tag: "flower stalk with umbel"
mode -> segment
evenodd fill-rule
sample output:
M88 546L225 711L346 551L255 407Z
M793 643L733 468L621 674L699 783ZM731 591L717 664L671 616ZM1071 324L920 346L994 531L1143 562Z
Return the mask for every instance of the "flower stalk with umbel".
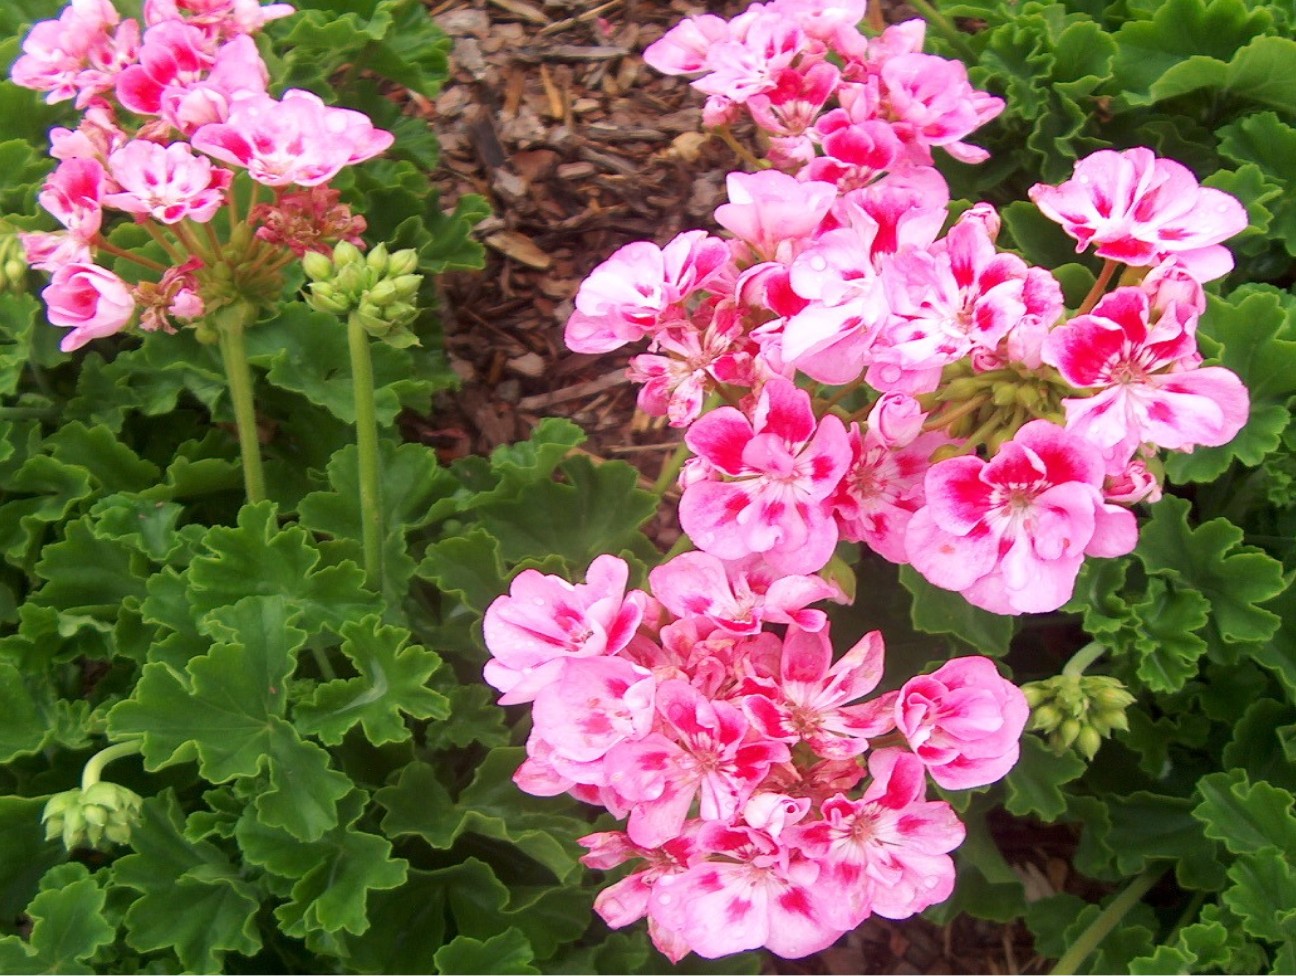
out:
M114 760L139 753L141 746L140 740L129 740L106 748L92 757L83 769L80 787L51 796L41 818L46 826L46 839L60 838L68 851L86 847L97 849L129 842L132 828L140 822L142 799L128 788L101 779L104 767Z
M352 244L342 241L333 250L331 258L314 251L303 256L303 268L309 280L305 299L314 309L346 317L350 358L352 369L364 566L370 585L383 592L382 552L385 524L381 494L381 477L372 358L369 344L372 337L400 347L418 342L407 327L417 315L416 298L423 277L415 273L417 253L410 249L391 252L381 243L365 256Z
M53 129L51 154L59 161L38 199L62 227L58 231L21 234L28 264L53 276L43 294L51 323L68 331L61 345L69 353L94 340L129 330L173 332L191 326L201 341L219 344L235 416L249 502L266 497L249 369L243 333L282 298L284 268L308 251L328 250L340 240L358 242L365 221L353 215L328 183L346 166L371 158L391 146L392 134L375 128L363 113L327 105L310 92L290 89L277 98L268 93L269 73L252 37L266 22L292 13L287 4L193 8L189 5L145 4L143 25L121 16L108 0L84 0L66 8L58 21L41 22L27 37L11 75L17 84L44 92L49 103L72 99L84 113L76 129ZM115 213L126 215L149 236L148 247L123 247L108 226Z

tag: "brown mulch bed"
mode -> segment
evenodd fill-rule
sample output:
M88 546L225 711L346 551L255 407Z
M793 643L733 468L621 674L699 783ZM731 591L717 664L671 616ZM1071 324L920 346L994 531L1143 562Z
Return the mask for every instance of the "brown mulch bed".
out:
M700 133L701 99L683 80L660 76L642 62L641 51L682 17L705 10L701 6L666 0L431 0L431 13L454 41L452 78L428 112L442 144L442 167L436 178L447 207L466 192L487 197L495 213L477 231L488 250L485 271L449 275L442 279L446 346L463 387L440 400L431 419L410 421L411 433L436 447L446 461L524 438L544 416L566 416L587 431L590 454L634 463L651 484L680 439L678 432L635 410L635 390L623 377L627 353L595 357L566 352L561 337L575 292L586 273L625 243L648 238L662 244L685 229L711 226L711 213L724 199L724 177L734 160L730 149ZM1038 973L1045 969L1023 924L999 925L961 916L948 926L872 919L830 949L800 961L771 960L772 973ZM1005 818L995 829L1006 856L1038 896L1068 887L1069 832ZM678 533L667 511L652 531L668 546ZM746 4L716 5L711 11L730 17Z

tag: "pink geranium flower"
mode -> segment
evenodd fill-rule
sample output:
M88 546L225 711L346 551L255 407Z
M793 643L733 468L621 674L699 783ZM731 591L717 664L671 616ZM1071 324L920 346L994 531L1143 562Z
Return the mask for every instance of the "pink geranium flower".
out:
M872 780L860 799L852 801L840 793L824 802L821 820L792 828L793 838L822 869L817 886L831 892L829 919L843 929L854 928L872 913L895 919L906 918L950 896L955 880L954 864L947 854L961 844L966 832L947 802L927 800L923 763L916 756L899 749L882 749L870 755L868 767Z
M1053 331L1044 343L1043 356L1073 387L1099 390L1093 397L1064 399L1068 429L1099 446L1104 452L1109 474L1121 473L1143 441L1171 450L1189 450L1196 445L1219 446L1233 439L1249 416L1249 396L1239 377L1224 367L1199 368L1195 339L1196 315L1191 305L1172 301L1153 323L1147 294L1137 288L1119 288L1103 298L1089 315L1078 316Z
M601 555L591 564L584 584L572 584L556 576L544 575L535 570L525 570L513 580L508 595L497 598L487 610L483 622L484 640L493 657L483 671L486 681L502 692L501 705L532 701L542 688L559 678L566 658L617 654L630 642L649 602L647 595L637 591L625 593L629 570L625 562L615 556Z
M156 115L161 111L163 95L169 89L186 87L199 81L215 61L206 36L197 28L178 20L167 20L147 29L139 54L139 63L122 70L116 84L117 96L122 105L134 112L146 115Z
M209 159L195 155L186 143L176 143L166 146L143 140L133 140L114 152L109 158L108 171L120 187L120 192L106 194L103 199L105 204L133 214L150 216L166 225L186 219L202 223L209 221L224 201L224 189L230 184L231 172L213 166Z
M912 678L902 688L895 704L895 723L934 780L945 789L964 789L988 785L1003 777L1018 761L1020 738L1031 710L1019 688L1000 676L992 661L983 657L960 657L946 663L937 672Z
M47 93L46 102L53 103L75 98L79 107L84 107L93 96L111 88L117 73L135 57L139 38L138 25L133 21L120 22L120 15L108 0L72 0L57 19L35 24L22 44L23 54L12 64L11 77L16 85Z
M846 430L840 419L830 414L816 425L809 396L788 381L777 377L766 383L749 417L733 407L721 407L700 418L686 434L686 444L716 472L717 480L700 480L686 487L680 505L680 520L686 532L700 549L725 559L738 559L761 552L774 567L789 573L812 573L828 562L837 540L837 527L829 515L828 500L850 462Z
M925 478L926 504L914 514L906 533L906 551L913 566L934 585L961 592L972 604L997 613L1045 612L1059 607L1068 600L1085 555L1112 556L1128 553L1138 540L1134 517L1129 511L1106 503L1102 494L1104 463L1097 447L1047 420L1026 423L990 462L974 456L953 457L931 466Z
M391 133L375 128L364 113L325 105L319 97L301 90L289 89L279 101L267 95L253 95L233 102L227 122L206 124L192 134L193 147L224 162L246 169L254 181L276 188L289 185L314 186L331 180L343 167L372 158L386 150L395 141Z
M1073 178L1056 187L1037 183L1028 194L1045 215L1060 223L1065 231L1078 241L1077 252L1095 244L1097 256L1139 266L1156 265L1170 255L1187 264L1200 281L1221 276L1233 267L1231 254L1219 244L1247 227L1247 212L1233 196L1215 189L1200 186L1192 173L1178 162L1156 157L1150 149L1139 147L1120 152L1103 149L1077 162Z
M65 226L72 237L81 242L90 242L98 234L102 221L102 202L104 187L104 169L98 160L91 158L74 158L65 160L51 173L38 197L41 206L55 217Z
M46 304L48 319L52 324L72 330L63 339L59 347L66 352L74 351L92 340L117 333L128 324L135 310L135 303L129 286L113 272L93 264L79 263L62 266L55 271L48 286L41 293Z

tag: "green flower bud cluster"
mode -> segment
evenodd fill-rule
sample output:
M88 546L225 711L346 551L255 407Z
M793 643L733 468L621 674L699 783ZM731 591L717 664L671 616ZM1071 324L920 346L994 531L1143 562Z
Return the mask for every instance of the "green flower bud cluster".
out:
M0 219L0 293L25 291L28 268L22 243L16 232L5 222Z
M943 452L945 457L974 451L984 445L992 455L1030 420L1045 418L1061 423L1064 418L1061 403L1063 397L1076 395L1054 370L1043 367L1034 371L1015 367L975 373L968 363L960 362L946 368L940 388L921 399L930 413L929 422L947 420L944 425L949 436L966 441L962 447L951 446Z
M331 258L318 252L307 252L301 261L309 282L305 299L312 308L355 320L371 335L399 345L409 345L418 341L405 330L417 315L416 298L423 276L416 273L417 253L412 249L389 252L385 244L379 244L366 255L346 241L336 244Z
M1088 759L1092 759L1101 746L1102 739L1110 737L1113 730L1129 730L1125 709L1136 700L1118 679L1110 676L1062 674L1046 680L1025 684L1022 689L1032 710L1030 730L1043 732L1053 752L1060 754L1074 747Z
M132 828L138 825L141 818L142 800L136 793L115 783L100 780L83 789L76 788L52 796L47 803L42 816L48 841L59 837L69 851L85 847L103 849L112 844L123 844L129 841Z

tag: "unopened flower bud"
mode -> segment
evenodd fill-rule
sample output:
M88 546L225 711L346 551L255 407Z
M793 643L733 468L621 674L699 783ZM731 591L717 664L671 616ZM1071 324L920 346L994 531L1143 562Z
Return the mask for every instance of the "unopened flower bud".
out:
M394 283L388 280L381 280L366 290L365 295L365 301L381 308L393 304L398 298L397 289Z
M1064 719L1063 713L1054 704L1046 704L1032 709L1032 729L1038 731L1051 732L1058 728Z
M1078 720L1071 718L1067 718L1057 727L1055 743L1063 749L1070 748L1076 741L1082 728Z
M416 250L407 248L390 253L386 275L391 278L398 278L408 275L412 275L418 267L418 255Z
M78 788L54 795L47 803L42 818L46 828L46 839L60 838L69 851L86 847L99 849L129 841L131 829L140 823L142 800L135 792L115 783L100 781L83 790Z
M333 262L339 269L357 264L365 265L365 258L359 248L347 241L341 241L333 248Z
M316 251L307 251L302 258L303 270L308 278L317 282L326 280L332 277L333 271L333 262L325 255Z
M357 295L369 284L369 274L366 265L362 262L356 263L338 264L333 280L340 294Z
M350 307L350 303L348 299L337 294L335 288L326 282L318 282L310 285L305 299L308 305L318 311L336 315L346 314Z
M1093 759L1101 746L1103 738L1097 730L1091 726L1081 727L1075 743L1077 750L1088 759Z
M385 243L380 243L370 251L366 258L367 266L375 278L382 278L387 274L389 263L389 254Z
M1013 405L1016 401L1018 388L1016 384L1009 382L997 382L992 388L992 402L997 406L1004 407Z
M422 283L423 276L416 274L404 274L393 277L389 274L388 280L395 286L399 298L403 301L411 301L415 298Z

